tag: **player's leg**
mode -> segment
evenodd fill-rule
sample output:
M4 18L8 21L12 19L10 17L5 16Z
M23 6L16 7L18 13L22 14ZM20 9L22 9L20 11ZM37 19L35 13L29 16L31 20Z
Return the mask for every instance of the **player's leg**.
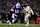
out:
M18 16L19 15L14 14L16 15L13 17L15 17L12 21L13 23L17 20Z
M29 20L25 15L25 21L26 25L24 26L28 26Z
M11 16L12 16L11 12L9 15L8 13L8 18L7 23L11 22L9 21L12 20Z
M29 18L27 17L30 17L30 13L29 15L25 15L25 18L26 26L30 25L29 24Z
M25 20L26 24L25 26L28 26L29 24L29 20L26 16Z
M9 22L9 26L10 25L15 22L18 17L18 15L12 14L12 18L13 18L11 22ZM10 18L10 20L11 20L11 19Z
M16 21L16 18L11 17L14 18L9 22L9 26Z
M13 12L12 16L13 17L8 20L10 20L9 25L13 24L12 23L12 20L14 20L14 16L15 14Z
M13 22L14 24L15 20L15 14L13 12L12 17L12 18L8 20L10 20L9 25L13 24L12 23ZM10 23L11 23L11 24L10 24Z
M27 17L26 22L26 26L30 25L29 24L29 19Z
M10 21L10 20L14 19L12 18L11 18L6 22L9 23Z
M11 24L11 22L9 22L9 27Z

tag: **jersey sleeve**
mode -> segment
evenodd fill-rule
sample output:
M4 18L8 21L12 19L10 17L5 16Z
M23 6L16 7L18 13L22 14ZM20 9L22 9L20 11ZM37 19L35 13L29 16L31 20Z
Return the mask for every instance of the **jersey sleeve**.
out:
M22 7L20 7L20 10L22 10Z

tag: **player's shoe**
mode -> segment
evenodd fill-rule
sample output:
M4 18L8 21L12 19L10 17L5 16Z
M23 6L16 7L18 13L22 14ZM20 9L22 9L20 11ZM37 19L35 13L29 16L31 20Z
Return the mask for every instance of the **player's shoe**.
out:
M26 26L30 25L28 24L24 25Z
M24 26L28 26L30 24L28 23Z
M11 26L11 22L10 21L8 26Z
M10 26L11 26L11 24L7 25Z

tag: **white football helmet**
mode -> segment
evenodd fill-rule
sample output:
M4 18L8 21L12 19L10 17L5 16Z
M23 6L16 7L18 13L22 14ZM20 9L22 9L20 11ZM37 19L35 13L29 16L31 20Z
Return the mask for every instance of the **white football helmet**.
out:
M20 3L17 3L16 6L16 8L19 8L20 7Z

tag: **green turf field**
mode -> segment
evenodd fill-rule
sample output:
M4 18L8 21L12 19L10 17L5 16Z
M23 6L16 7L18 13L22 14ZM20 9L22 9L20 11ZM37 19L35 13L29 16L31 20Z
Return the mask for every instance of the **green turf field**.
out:
M40 27L40 24L30 24L29 26L25 26L25 24L13 24L10 26L7 25L9 24L0 24L0 27Z

